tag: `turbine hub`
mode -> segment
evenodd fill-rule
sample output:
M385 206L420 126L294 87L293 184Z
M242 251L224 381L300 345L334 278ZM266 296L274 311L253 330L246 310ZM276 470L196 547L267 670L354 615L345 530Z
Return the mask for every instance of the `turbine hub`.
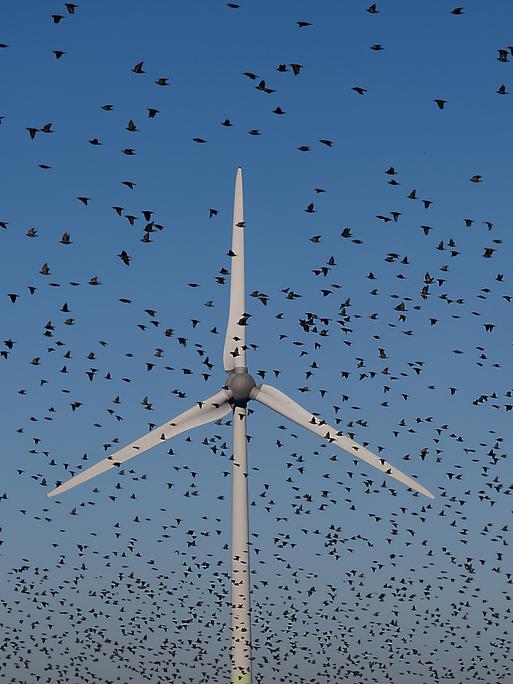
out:
M252 376L248 374L247 369L248 368L243 367L239 368L235 368L234 371L229 373L225 387L232 392L231 400L234 405L244 407L251 398L252 389L256 387L256 384Z

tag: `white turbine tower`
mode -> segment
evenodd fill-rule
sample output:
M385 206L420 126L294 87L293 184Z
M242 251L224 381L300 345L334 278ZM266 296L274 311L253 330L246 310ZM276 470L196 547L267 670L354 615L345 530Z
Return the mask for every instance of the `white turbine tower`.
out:
M228 375L224 386L220 391L189 409L62 484L58 485L48 496L58 495L94 477L191 428L215 421L232 412L233 416L232 537L232 584L231 591L232 625L231 630L232 684L251 684L251 635L250 580L248 537L248 479L246 425L247 402L255 400L369 464L412 489L430 498L434 498L430 492L418 483L302 407L278 389L265 384L257 385L246 367L246 325L244 273L244 229L242 181L242 169L238 168L236 176L231 256L232 261L229 314L224 349L224 368Z

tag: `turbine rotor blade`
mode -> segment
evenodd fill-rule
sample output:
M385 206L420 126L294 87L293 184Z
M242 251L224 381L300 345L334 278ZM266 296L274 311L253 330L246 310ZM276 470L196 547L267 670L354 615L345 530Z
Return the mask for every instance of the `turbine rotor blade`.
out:
M210 398L197 404L180 414L172 420L165 423L82 472L63 483L46 495L51 497L57 495L89 480L140 454L156 445L189 429L218 420L231 411L229 400L230 393L225 390L221 390Z
M224 347L224 367L227 372L233 371L237 367L246 367L246 357L245 352L246 340L245 327L246 323L245 308L244 248L244 223L243 200L242 170L239 166L236 176L232 236L230 294L229 314Z
M363 446L354 441L323 421L307 411L281 391L271 386L262 384L254 393L252 398L285 417L329 441L344 450L371 465L385 474L394 478L408 487L434 500L434 495L417 482L384 460L379 458Z

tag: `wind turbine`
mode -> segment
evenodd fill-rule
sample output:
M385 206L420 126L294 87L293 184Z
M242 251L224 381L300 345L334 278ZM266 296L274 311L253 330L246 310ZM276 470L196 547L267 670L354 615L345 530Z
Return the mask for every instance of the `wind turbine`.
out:
M243 212L242 170L239 166L236 174L231 256L232 260L229 313L224 349L224 363L227 379L221 390L89 468L56 487L47 496L58 495L94 477L191 428L218 420L232 411L233 443L232 512L232 569L231 606L232 684L251 684L251 640L250 575L248 537L248 479L246 425L247 405L250 400L254 400L307 429L334 445L339 447L414 490L432 499L433 495L420 484L342 433L315 416L278 389L266 384L257 385L246 367L246 326L248 315L245 311L244 239L245 226Z

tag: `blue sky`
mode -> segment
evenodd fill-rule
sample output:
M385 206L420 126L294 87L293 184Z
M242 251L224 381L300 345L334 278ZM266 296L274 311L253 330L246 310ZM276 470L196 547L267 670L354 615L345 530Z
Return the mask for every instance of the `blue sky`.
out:
M0 680L21 682L38 674L53 683L67 671L71 681L206 681L229 673L227 611L230 523L230 426L200 428L131 461L124 476L109 475L53 501L43 495L75 466L100 460L108 444L121 446L215 392L224 381L222 352L228 307L228 277L219 285L220 269L228 269L235 167L244 169L248 340L259 347L247 355L250 371L266 370L266 380L376 450L438 495L432 504L393 484L394 497L372 470L331 449L258 405L249 419L253 597L256 681L344 681L393 682L455 680L508 681L511 665L508 563L511 470L508 466L511 327L511 96L496 94L501 83L510 89L512 64L497 61L498 49L508 49L513 11L507 2L466 2L462 16L451 14L454 3L379 2L377 15L367 12L368 3L249 1L234 10L222 2L81 2L71 16L63 4L4 1L0 13L0 75L0 220L2 341L8 358L1 359L3 432L1 544L4 647ZM308 311L330 322L307 334L299 323ZM146 209L162 227L141 243ZM428 274L435 279L425 300L420 296ZM255 290L268 294L268 306L248 295ZM301 63L299 76L275 67ZM28 135L51 121L53 132ZM128 268L117 255L124 249L132 257ZM315 272L335 259L326 277ZM205 382L206 356L215 365ZM262 78L273 93L254 89ZM302 296L287 300L286 287ZM130 71L142 60L144 74ZM66 231L73 244L58 242Z

